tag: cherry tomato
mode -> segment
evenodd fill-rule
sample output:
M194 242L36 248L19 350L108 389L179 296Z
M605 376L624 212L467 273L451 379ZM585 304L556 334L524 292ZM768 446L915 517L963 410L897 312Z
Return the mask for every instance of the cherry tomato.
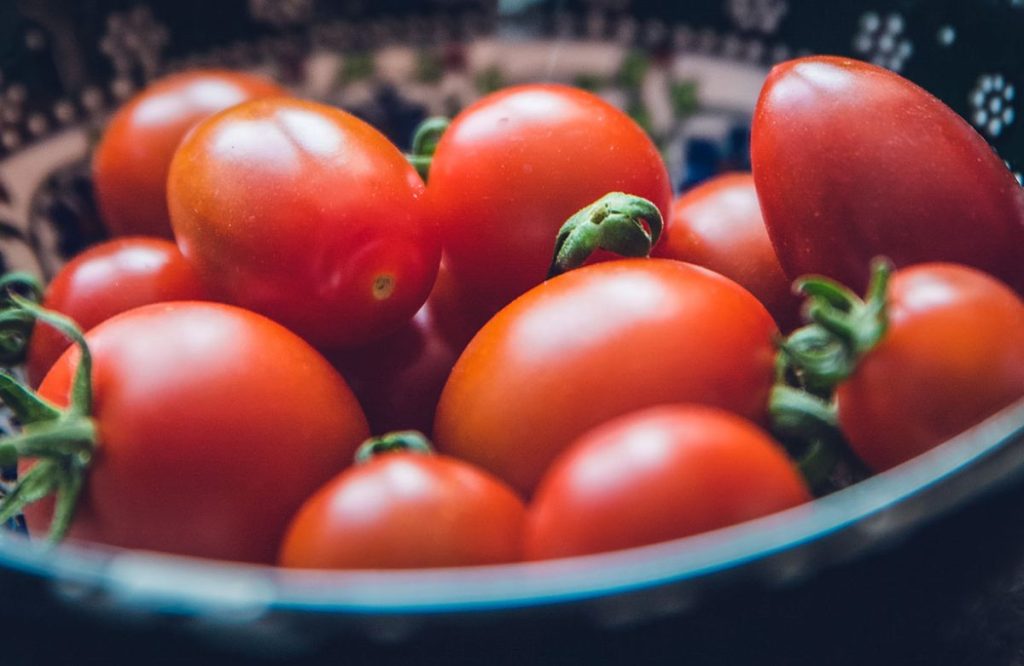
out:
M1024 303L1007 286L979 271L963 266L936 263L916 265L894 273L888 297L889 325L879 344L861 359L854 373L836 392L840 426L856 453L873 469L879 472L905 461L949 439L1024 396Z
M172 157L183 137L199 121L221 110L250 99L287 94L284 90L272 82L257 76L237 72L214 70L196 70L168 76L153 83L117 111L108 125L96 150L93 163L93 181L102 218L108 229L115 235L139 234L173 238L167 206L166 184Z
M1024 289L1024 193L996 153L962 118L924 90L888 70L853 60L831 57L809 57L778 65L769 75L755 111L752 132L753 171L767 228L783 268L791 278L814 273L827 275L859 291L867 284L869 260L880 254L890 257L898 267L928 261L947 261L975 266L1000 278L1019 290Z
M529 509L524 541L525 558L535 560L582 555L645 545L688 536L757 518L807 502L812 499L798 471L778 444L751 423L726 411L691 405L675 405L657 407L623 416L581 435L554 463L543 479Z
M620 191L650 199L666 217L671 201L670 177L655 145L632 119L595 95L574 88L549 84L534 84L505 89L481 99L458 115L439 141L430 170L429 195L444 236L447 262L454 278L493 313L520 294L543 281L549 267L558 230L571 215L609 192Z
M284 98L252 101L221 113L198 125L181 146L172 164L167 194L179 247L217 297L274 318L322 349L356 346L395 330L421 308L433 284L440 258L440 239L422 206L423 182L401 152L371 126L344 111L316 103Z
M751 291L766 307L784 331L799 325L799 300L791 293L790 282L782 270L765 228L752 175L748 173L730 173L712 178L679 197L673 204L662 240L653 251L654 256L695 263L725 275Z
M439 329L432 303L429 299L416 315L396 332L355 349L332 353L329 359L346 379L362 405L374 433L404 430L432 431L434 416L442 388L461 350L446 338Z
M668 260L642 259L613 261L584 267L547 281L510 304L484 326L460 357L443 391L435 421L435 440L439 450L489 469L527 495L532 491L550 462L582 432L616 416L659 403L696 402L720 407L763 422L767 397L773 378L773 337L778 332L767 310L748 292L727 278L690 264Z
M520 560L525 509L522 500L504 483L463 462L442 456L404 452L382 454L341 473L304 504L289 527L279 559L281 565L295 568L380 569L468 566L503 563Z
M312 347L273 321L239 308L212 303L180 302L145 306L114 317L85 334L92 354L93 413L99 443L72 526L72 536L119 546L222 559L272 563L288 521L305 499L349 462L358 444L369 434L364 414L343 379ZM81 355L77 347L65 353L42 382L40 395L58 405L68 405L71 380ZM47 509L34 504L27 515L33 531L46 524Z
M174 243L162 239L142 237L127 237L109 241L90 248L64 266L47 288L43 306L71 317L82 329L88 330L115 315L139 306L166 301L205 299L205 292L197 277ZM36 387L53 364L70 343L65 336L48 326L35 326L29 347L26 368L30 383Z

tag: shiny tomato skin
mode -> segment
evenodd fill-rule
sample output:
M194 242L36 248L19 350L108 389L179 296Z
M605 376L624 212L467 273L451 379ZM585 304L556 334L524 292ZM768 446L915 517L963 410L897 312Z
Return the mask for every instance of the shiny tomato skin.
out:
M168 76L149 85L114 114L97 146L92 165L95 192L102 220L113 235L148 235L173 239L167 204L166 183L172 157L183 137L199 121L233 105L255 98L284 95L286 91L271 81L255 75L222 70L195 70Z
M791 291L791 284L781 267L765 228L752 174L747 173L728 173L712 178L680 196L673 203L663 238L653 252L654 256L690 262L720 273L744 286L762 302L783 330L790 330L799 325L799 301Z
M195 273L173 242L153 237L125 237L105 242L90 248L67 263L48 285L42 305L70 317L84 330L88 330L115 315L140 306L167 301L204 300L206 293ZM34 328L28 351L26 369L30 383L36 387L53 364L70 344L67 338L49 326L39 325Z
M349 469L336 477L305 503L291 523L281 549L279 563L285 567L331 569L388 569L469 566L511 562L520 560L525 509L523 502L507 485L464 462L447 457L409 453L388 453Z
M835 57L808 57L779 65L769 74L754 114L751 149L754 175L767 228L783 268L791 278L813 273L824 274L860 291L867 283L869 261L880 254L891 258L898 267L929 261L959 262L989 272L1020 291L1024 288L1024 192L992 148L958 115L927 92L894 73L866 63Z
M765 417L766 400L772 381L774 322L762 305L739 285L711 271L681 262L656 259L610 261L575 270L541 284L506 307L480 330L457 362L442 393L435 421L435 442L439 450L484 467L529 496L551 461L584 431L617 416L659 403L694 402L723 408L762 423Z
M936 446L1024 396L1024 303L1004 284L975 269L959 265L936 263L915 265L895 272L890 287L889 327L880 344L862 358L854 374L836 390L840 425L855 452L876 472L888 469Z
M422 203L424 184L402 153L377 130L348 113L326 105L287 98L257 100L227 110L199 124L181 146L174 159L168 184L169 202L178 245L216 297L272 317L323 350L355 346L394 331L422 306L433 284L440 258L440 238Z
M544 279L552 259L556 233L569 216L609 192L620 191L650 199L667 216L672 195L669 175L657 147L631 117L589 92L554 84L531 84L508 88L485 97L458 114L441 139L432 162L428 187L433 210L441 225L448 265L457 281L475 294L491 314Z
M543 479L529 508L524 541L525 559L539 560L606 552L667 541L732 525L796 506L812 499L803 479L780 445L747 420L720 410L694 405L666 405L624 415L583 434L555 461Z
M85 335L93 355L94 418L98 426L99 444L73 524L71 536L118 546L237 561L272 563L289 519L307 497L350 462L356 448L369 433L364 414L343 379L312 347L279 325L258 315L235 307L213 303L181 302L141 307L111 318ZM43 381L39 394L60 405L67 404L70 382L80 356L77 348L65 353ZM46 507L32 506L27 514L33 531L47 524Z

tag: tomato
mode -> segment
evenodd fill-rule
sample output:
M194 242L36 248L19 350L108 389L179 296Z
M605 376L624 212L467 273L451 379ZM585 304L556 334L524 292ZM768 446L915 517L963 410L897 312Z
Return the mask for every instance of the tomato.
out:
M482 328L457 362L442 393L435 422L435 442L440 450L489 470L529 495L551 461L584 431L614 417L655 404L690 401L720 407L761 422L766 416L766 401L773 379L773 337L778 332L767 310L748 292L727 278L690 264L660 259L634 259L600 263L574 270L548 281L511 303Z
M555 462L544 477L530 506L524 540L525 557L534 560L583 555L651 544L700 533L757 518L807 502L812 499L800 475L780 445L748 421L721 410L691 405L660 406L624 416L582 434Z
M768 309L782 329L790 330L799 324L799 300L791 293L790 282L782 270L765 228L752 175L748 173L730 173L712 178L684 194L674 201L662 240L653 252L654 256L695 263L725 275L751 291Z
M88 330L115 315L142 305L173 300L203 300L206 294L197 277L174 243L162 239L142 237L127 237L109 241L90 248L65 265L48 286L42 306L71 317L81 328ZM35 326L28 350L26 369L30 383L36 387L53 364L70 343L66 337L49 326Z
M369 434L365 418L344 380L312 347L279 325L259 315L227 305L196 302L146 305L111 318L85 335L92 354L93 417L99 441L72 526L71 535L112 545L231 560L272 563L288 521L305 499L349 462L357 446ZM61 406L68 404L71 379L81 357L77 347L65 353L42 382L40 396ZM32 530L45 526L47 509L34 504L27 513Z
M982 272L959 265L936 263L913 266L894 273L888 296L888 326L879 344L861 358L852 376L836 390L840 426L853 449L873 470L882 471L907 460L943 442L1024 396L1024 303L1008 287Z
M166 183L172 157L183 137L199 121L221 110L250 99L287 94L284 90L272 82L257 76L237 72L214 70L196 70L168 76L153 83L117 111L112 118L96 149L93 162L93 180L101 216L108 229L115 235L139 234L173 238L167 207Z
M502 563L520 560L525 509L522 500L502 482L466 463L442 456L409 452L395 452L378 455L341 473L309 499L294 518L282 545L279 563L289 568L382 569L467 566Z
M329 358L346 379L362 405L373 431L381 433L398 430L413 430L431 432L438 399L445 382L461 350L441 332L432 303L429 299L416 315L396 332L355 349L332 353Z
M753 171L767 228L783 268L791 278L812 273L827 275L859 291L866 285L870 260L879 254L890 257L898 267L932 260L969 264L992 274L1020 290L1024 289L1024 193L996 153L962 118L924 90L888 70L857 61L831 57L809 57L779 65L769 74L755 111L752 132Z
M179 247L217 297L276 319L323 350L358 345L393 331L414 315L426 299L435 278L440 257L440 238L421 204L424 185L402 153L374 128L344 111L316 103L284 98L252 101L221 113L198 125L181 146L172 164L167 193Z
M544 279L552 259L555 237L561 225L573 214L609 192L624 192L649 199L666 217L671 201L670 179L656 146L631 118L593 94L554 84L534 84L509 88L485 97L458 114L439 141L430 169L429 196L444 237L447 265L456 280L492 313Z

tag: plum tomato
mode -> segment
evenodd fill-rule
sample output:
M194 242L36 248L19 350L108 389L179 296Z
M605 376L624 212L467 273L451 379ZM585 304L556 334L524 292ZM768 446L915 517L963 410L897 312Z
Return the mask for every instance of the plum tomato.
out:
M692 405L667 405L628 414L582 434L554 463L542 480L528 511L524 542L525 559L536 560L589 554L645 545L688 536L757 518L807 502L812 498L796 468L780 445L749 421L722 410Z
M278 562L285 567L332 569L386 569L468 566L511 562L520 560L525 509L523 502L506 484L462 461L421 450L398 447L368 456L329 482L303 505L288 529ZM397 433L375 441L387 440L396 436L408 438L412 433Z
M766 418L766 402L773 379L774 336L778 333L770 314L748 291L721 275L690 264L662 259L627 259L600 263L576 269L537 286L502 310L481 329L458 360L441 395L435 422L434 439L440 451L469 461L491 471L525 494L531 493L550 462L582 432L612 418L651 405L689 401L719 407L762 423Z
M149 85L114 114L96 149L92 166L95 192L102 219L108 230L115 235L149 235L173 238L167 204L166 184L170 165L174 152L185 135L199 121L226 108L254 98L284 95L286 91L274 83L258 76L237 72L217 70L192 70L163 78Z
M437 272L441 249L438 234L423 205L424 184L401 152L374 128L344 111L321 104L285 98L251 101L218 114L199 124L183 142L172 163L167 192L178 245L216 298L257 311L287 326L324 351L358 345L396 330L413 316L426 300Z
M67 315L84 330L88 330L115 315L140 306L166 301L205 300L205 292L193 270L172 241L149 237L124 237L96 245L74 258L61 269L48 286L42 303L43 307ZM65 336L49 326L35 326L28 350L26 370L31 385L37 386L55 361L71 344Z
M430 169L428 197L444 238L447 265L456 281L486 307L489 316L522 293L543 281L552 259L555 237L562 224L574 213L610 192L623 192L649 199L666 217L671 201L670 179L658 149L640 127L624 113L593 94L570 87L551 84L532 84L509 88L484 97L457 115L438 143Z
M751 151L754 177L767 229L782 266L790 278L822 273L860 292L867 284L869 262L876 256L888 256L898 267L932 261L966 264L992 274L1019 291L1024 290L1024 192L994 150L966 121L929 93L889 70L846 58L816 56L789 61L774 68L767 78L754 114Z

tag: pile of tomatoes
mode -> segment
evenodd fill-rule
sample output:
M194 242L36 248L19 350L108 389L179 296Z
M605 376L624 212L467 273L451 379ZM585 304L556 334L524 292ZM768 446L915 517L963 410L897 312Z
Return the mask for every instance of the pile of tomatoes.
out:
M20 470L0 508L2 520L24 510L31 532L189 555L306 568L403 568L472 565L563 557L633 547L704 532L799 505L827 487L838 467L883 471L935 446L1024 396L1024 193L1002 162L963 120L924 91L891 72L851 60L814 56L779 65L765 82L752 129L753 174L723 175L675 199L659 150L631 118L593 94L557 84L524 85L489 94L448 122L432 121L406 156L373 127L340 109L291 97L273 82L222 70L176 74L154 84L115 114L94 153L94 181L101 214L115 237L68 262L37 305L10 275L2 323L27 334L26 384L2 374L0 396L23 422L23 432L0 441L0 463Z

